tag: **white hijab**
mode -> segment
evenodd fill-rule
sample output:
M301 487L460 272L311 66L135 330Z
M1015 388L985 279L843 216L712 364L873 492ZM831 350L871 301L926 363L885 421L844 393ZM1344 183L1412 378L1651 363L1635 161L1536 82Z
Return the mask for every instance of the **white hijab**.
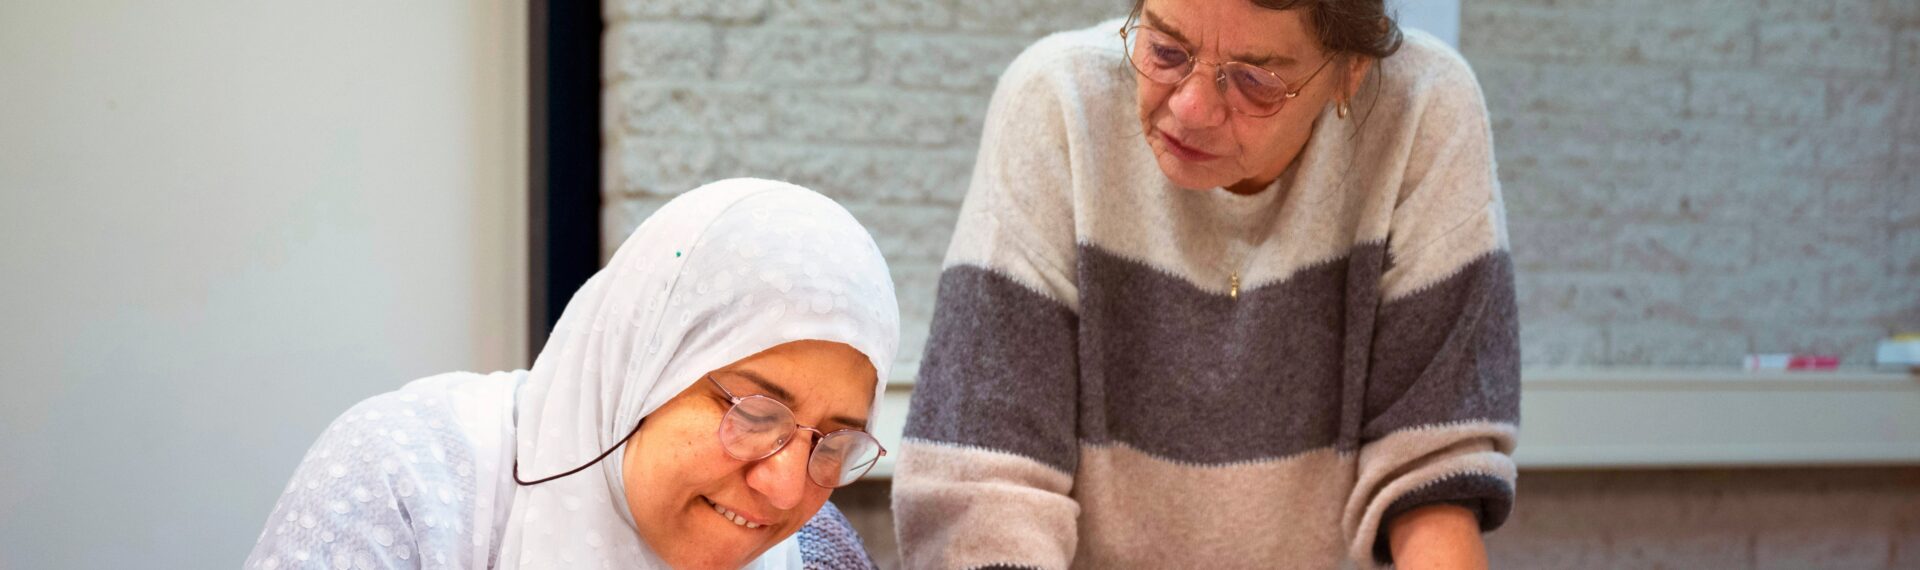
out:
M677 197L647 219L571 300L516 397L514 443L520 477L530 481L571 470L618 443L645 417L709 372L782 343L806 339L845 343L867 356L877 372L873 403L877 406L898 345L899 313L885 260L870 236L848 212L824 196L791 184L757 179L733 179L706 185ZM498 559L499 568L665 568L637 535L620 472L620 450L594 468L535 486L516 486L508 476L492 478L513 487ZM799 552L791 536L758 559L752 567L799 567Z

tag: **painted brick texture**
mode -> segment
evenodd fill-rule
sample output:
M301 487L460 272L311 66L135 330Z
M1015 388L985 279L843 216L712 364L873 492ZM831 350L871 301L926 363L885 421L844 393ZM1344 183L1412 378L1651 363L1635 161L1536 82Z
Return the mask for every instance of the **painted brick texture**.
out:
M1912 0L1472 0L1463 2L1461 49L1475 67L1487 94L1518 267L1525 361L1531 366L1732 366L1748 352L1813 352L1839 354L1847 365L1870 366L1872 343L1890 332L1920 329L1920 254L1914 210L1920 207L1920 131L1912 123L1920 113L1919 10Z
M1867 364L1872 342L1890 331L1920 329L1920 91L1920 11L1912 0L1734 1L1474 0L1463 4L1461 43L1486 89L1510 216L1523 317L1523 357L1529 366L1732 366L1747 352L1806 351L1841 354L1848 364ZM909 333L901 358L911 362L921 354L936 272L968 179L991 86L1008 61L1037 36L1119 14L1126 1L765 0L738 2L612 2L607 6L607 236L622 236L666 197L719 177L750 175L788 179L842 200L872 228L893 262Z
M1120 0L1035 1L1031 0L767 0L736 2L641 1L607 2L604 244L611 248L668 198L705 182L738 175L777 178L807 186L841 201L872 231L889 259L903 309L902 363L915 363L923 352L939 269L969 180L988 101L999 74L1017 53L1047 32L1080 27L1123 13L1128 4Z

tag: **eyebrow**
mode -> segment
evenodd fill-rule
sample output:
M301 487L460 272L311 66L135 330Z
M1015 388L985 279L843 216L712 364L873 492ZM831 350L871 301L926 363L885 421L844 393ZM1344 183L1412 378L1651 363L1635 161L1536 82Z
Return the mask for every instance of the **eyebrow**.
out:
M1231 61L1238 61L1258 67L1265 67L1271 63L1287 66L1298 64L1298 60L1287 56L1275 54L1260 55L1240 54L1232 54ZM1167 34L1186 45L1191 46L1197 45L1179 31L1168 24L1161 18L1150 10L1142 9L1143 19L1151 28Z
M791 392L778 385L759 373L749 370L728 370L727 374L741 377L756 385L769 395L791 409L794 405L794 398ZM827 419L852 429L863 430L867 427L867 422L842 415L835 415Z

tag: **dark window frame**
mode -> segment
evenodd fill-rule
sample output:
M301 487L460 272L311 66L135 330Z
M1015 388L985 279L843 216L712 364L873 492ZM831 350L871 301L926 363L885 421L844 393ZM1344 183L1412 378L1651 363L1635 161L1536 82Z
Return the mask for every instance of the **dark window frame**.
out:
M601 41L605 27L601 1L529 0L529 240L528 365L538 355L569 299L601 265Z

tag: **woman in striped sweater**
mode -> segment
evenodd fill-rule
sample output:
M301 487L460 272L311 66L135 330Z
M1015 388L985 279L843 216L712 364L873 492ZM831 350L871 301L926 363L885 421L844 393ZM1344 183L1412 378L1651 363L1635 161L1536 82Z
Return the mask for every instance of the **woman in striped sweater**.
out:
M941 279L930 342L920 370L893 493L899 537L910 568L1249 567L1328 568L1343 564L1468 568L1486 565L1480 535L1504 522L1514 495L1519 369L1512 271L1485 106L1475 77L1457 52L1427 34L1398 29L1378 0L1145 0L1126 18L1045 38L1016 58L1000 80L987 117L981 150Z

